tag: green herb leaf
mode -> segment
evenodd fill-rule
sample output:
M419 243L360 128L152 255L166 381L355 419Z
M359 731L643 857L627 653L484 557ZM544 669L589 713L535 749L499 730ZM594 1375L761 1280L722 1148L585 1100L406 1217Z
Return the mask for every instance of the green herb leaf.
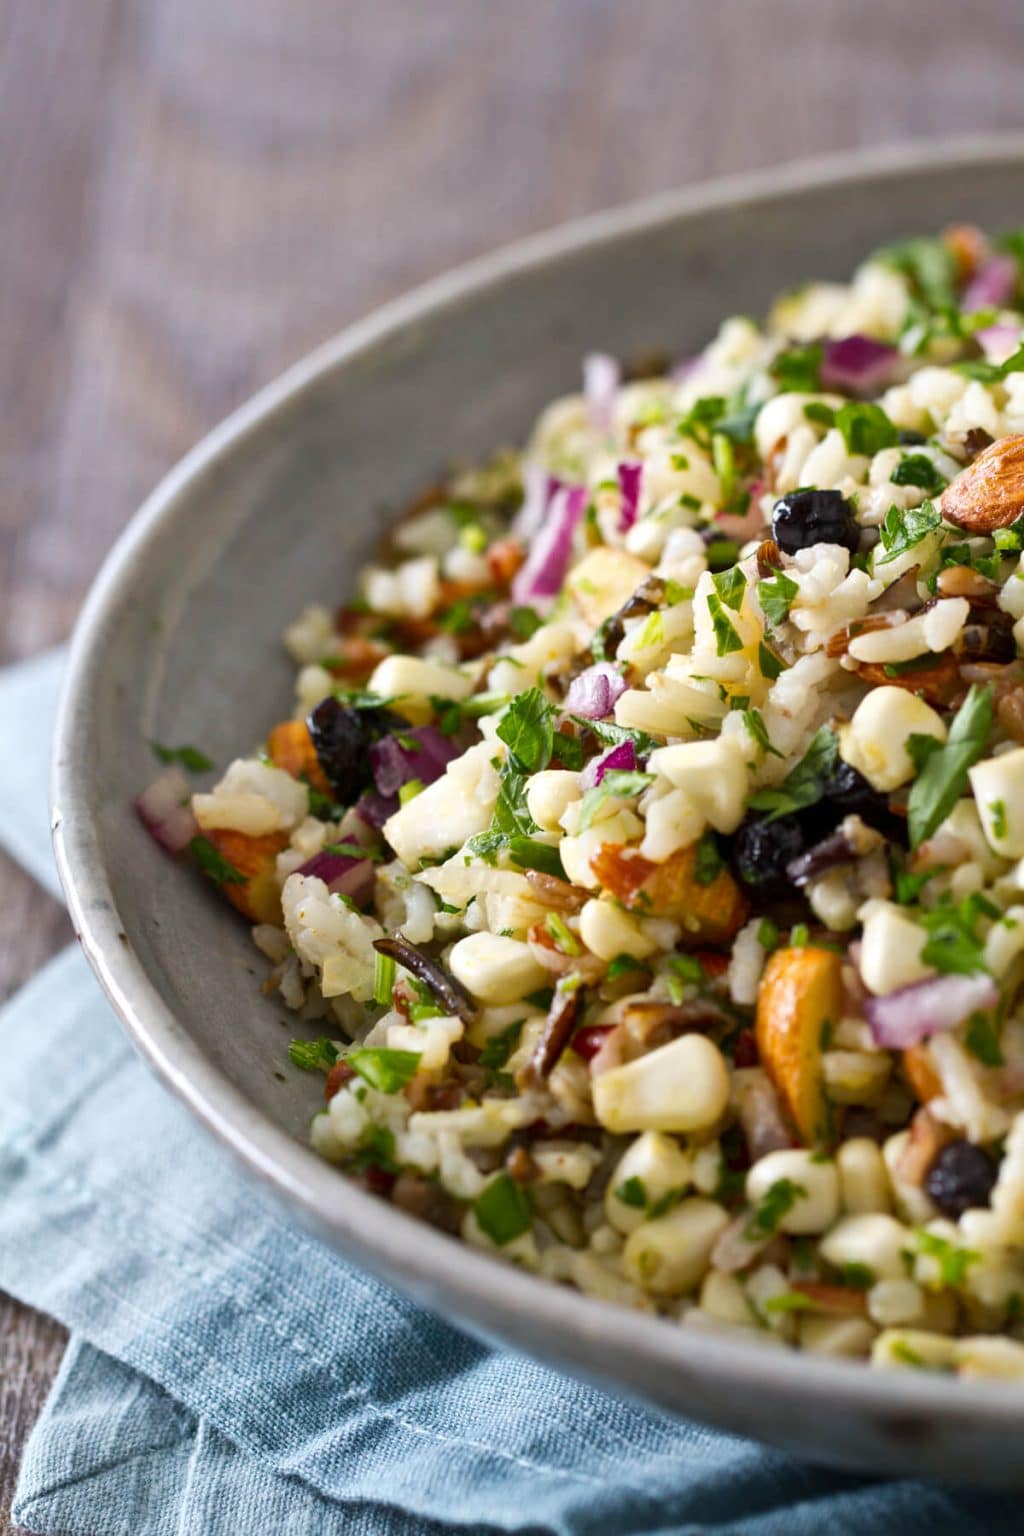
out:
M729 569L716 573L712 578L715 590L726 607L738 612L741 608L746 587L746 577L740 567L734 565Z
M951 251L941 240L930 238L914 238L893 244L877 252L876 259L904 274L909 280L916 297L932 311L956 309L955 268Z
M798 584L784 573L780 571L774 578L760 581L757 587L757 596L764 615L769 624L776 626L784 621L799 590ZM768 675L764 670L764 658L761 662L763 675Z
M412 1079L419 1067L421 1058L418 1052L377 1048L361 1048L347 1053L346 1059L349 1064L369 1085L378 1091L387 1094L398 1092Z
M381 1006L390 1007L392 1002L392 994L395 983L397 966L394 958L375 951L375 962L373 988L374 1001Z
M708 886L714 883L725 867L713 832L707 830L698 842L695 851L694 878L699 886Z
M513 698L497 727L497 735L508 747L513 766L524 773L534 773L547 768L553 749L553 724L554 708L536 686Z
M914 486L922 489L931 494L940 494L949 483L926 454L910 454L901 459L890 476L891 483L902 486Z
M779 354L770 366L769 371L778 386L780 392L801 392L812 393L820 389L820 373L824 350L820 344L815 343L805 346L792 348Z
M586 831L592 825L597 811L609 797L630 798L639 794L653 782L654 774L627 770L610 770L605 772L599 784L586 791L582 800L579 821L579 832Z
M763 640L759 643L758 654L758 663L762 676L769 681L775 681L785 669L784 664L781 660Z
M823 797L827 780L834 771L838 758L838 741L833 729L823 725L815 735L804 757L790 772L779 787L758 790L747 802L749 807L767 812L766 820L771 821L818 803Z
M584 759L582 742L577 738L564 731L555 731L553 741L553 754L566 770L578 771L582 768Z
M941 512L929 501L925 501L918 507L906 510L891 506L879 530L882 546L885 551L884 557L875 561L875 565L883 565L890 562L918 544L941 523Z
M985 750L992 727L994 707L994 691L991 683L982 689L975 683L950 726L947 742L931 755L911 788L908 801L908 823L911 847L915 847L932 835L952 809L964 790L968 771L979 759Z
M768 1315L784 1314L808 1310L813 1307L813 1303L809 1297L800 1291L785 1291L768 1298L763 1304L762 1310Z
M198 773L208 771L214 767L213 761L191 744L177 747L168 747L156 742L149 742L151 750L160 761L166 764L179 764L189 772Z
M190 841L189 848L204 874L219 885L238 884L247 884L247 877L243 874L221 854L210 840L206 836L198 835Z
M291 1062L301 1070L329 1072L337 1060L339 1054L336 1047L329 1039L321 1037L314 1041L294 1039L290 1042L288 1052Z
M632 742L638 759L647 757L656 745L653 738L645 732L583 717L572 716L577 725L591 732L604 744L612 746L628 741Z
M968 1050L986 1066L996 1068L1005 1065L1005 1059L993 1020L986 1013L976 1013L969 1019L965 1035L965 1044Z
M876 404L867 402L847 402L836 411L836 422L849 452L872 457L885 448L896 445L898 441L898 431L883 409Z
M504 1246L529 1230L532 1223L532 1205L528 1191L505 1172L500 1172L485 1188L476 1201L473 1208L479 1228L498 1246Z
M358 860L369 860L373 862L382 862L385 856L379 849L364 846L354 842L343 841L343 842L325 844L322 851L329 854L352 858Z
M780 758L784 755L770 743L766 726L759 710L752 708L745 708L743 712L743 719L745 727L752 738L765 754L769 754Z
M957 1289L963 1286L969 1266L981 1260L981 1253L962 1247L919 1226L913 1233L913 1251L936 1259L939 1265L942 1285Z
M801 1197L806 1197L807 1191L803 1186L787 1178L781 1178L771 1185L745 1225L744 1234L751 1242L771 1237L778 1229L780 1223Z
M497 1070L505 1067L509 1059L518 1046L524 1023L523 1019L515 1021L499 1032L489 1038L480 1053L478 1064L486 1069Z
M743 649L743 640L729 619L717 594L709 594L707 603L715 635L717 654L723 656Z
M647 1192L643 1181L637 1176L629 1177L615 1189L615 1195L624 1204L634 1209L646 1210L647 1202Z
M508 842L509 857L519 868L536 870L560 880L568 880L557 847L532 838L517 835L510 838Z

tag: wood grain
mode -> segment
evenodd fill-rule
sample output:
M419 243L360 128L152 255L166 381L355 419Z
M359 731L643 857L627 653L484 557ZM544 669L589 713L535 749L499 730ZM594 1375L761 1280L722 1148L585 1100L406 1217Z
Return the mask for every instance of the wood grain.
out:
M150 486L207 427L310 346L383 299L476 253L576 214L714 174L895 138L1024 127L1018 75L1024 16L1018 0L975 0L968 16L930 0L629 0L517 0L516 5L441 0L0 0L0 662L62 639L105 550ZM61 1332L9 1303L0 1310L0 1531L17 1455L58 1358ZM66 920L22 875L0 863L0 994L11 990L67 938Z

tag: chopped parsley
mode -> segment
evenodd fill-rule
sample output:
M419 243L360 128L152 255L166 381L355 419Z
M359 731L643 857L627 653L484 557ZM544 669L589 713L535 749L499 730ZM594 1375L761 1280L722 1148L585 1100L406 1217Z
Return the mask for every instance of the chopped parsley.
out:
M475 1202L473 1209L478 1226L498 1247L504 1246L528 1231L532 1223L532 1204L528 1191L503 1170L487 1185Z
M782 753L770 743L766 726L759 710L755 708L744 708L743 713L744 726L752 738L765 754L782 757Z
M247 877L220 853L207 836L197 835L191 839L189 847L201 870L218 885L243 884L247 883Z
M767 951L775 950L779 942L779 931L775 922L770 917L763 917L760 921L756 933L756 938L759 945Z
M507 746L512 767L527 775L546 769L551 758L554 740L553 721L554 709L539 688L534 687L512 698L497 727L497 735Z
M943 1286L954 1288L962 1287L965 1281L968 1268L982 1258L979 1252L961 1247L918 1226L913 1233L913 1253L934 1258L938 1263Z
M979 919L997 920L1001 916L1000 909L976 891L955 905L946 900L934 908L920 911L918 919L929 935L920 955L924 963L945 974L973 974L987 969L984 953L984 941L976 932Z
M339 1054L336 1047L329 1039L321 1037L314 1041L294 1039L289 1044L288 1055L294 1065L304 1071L316 1071L329 1072L336 1062Z
M149 742L150 748L158 760L166 764L178 764L190 772L197 773L208 771L214 767L212 760L194 746L188 744L176 747L169 747L156 742Z
M902 510L894 506L890 507L879 530L884 556L876 561L877 565L887 564L917 545L941 523L941 513L929 500L910 510Z
M706 887L714 883L725 867L713 832L706 831L695 846L694 877L698 885Z
M713 585L722 603L731 610L738 612L741 608L746 587L746 576L738 566L734 565L729 569L717 573L712 577Z
M995 1024L989 1015L979 1012L971 1016L965 1032L965 1046L985 1066L996 1068L1003 1066L1005 1061Z
M908 823L911 847L915 847L931 836L951 811L964 790L968 771L981 757L986 747L993 723L994 693L991 683L982 688L974 684L951 724L946 742L931 753L911 788L908 801Z
M622 1203L632 1208L646 1210L647 1204L647 1194L646 1187L641 1179L633 1175L617 1187L614 1192L617 1199Z
M533 869L558 879L568 880L557 847L536 839L520 835L514 835L508 839L508 849L509 857L514 864L523 869Z
M784 573L780 571L775 577L759 582L757 588L758 600L768 623L775 626L784 621L799 590L798 584ZM764 663L762 657L762 671L768 675L764 670Z
M781 1178L772 1184L746 1223L743 1234L751 1241L758 1241L769 1238L776 1233L782 1220L792 1210L798 1199L807 1195L806 1189L801 1185L787 1178Z
M781 660L763 640L759 645L758 652L758 663L762 676L769 681L775 681L785 669L784 664Z
M898 431L883 409L873 402L847 402L836 411L835 422L850 453L872 457L883 449L896 445L898 441Z
M949 482L927 455L918 453L904 456L896 466L890 477L891 483L902 486L915 486L931 494L940 494Z
M397 1092L410 1082L419 1067L421 1058L418 1052L377 1048L362 1048L349 1052L345 1059L358 1075L373 1088L382 1093L389 1094Z
M375 1002L381 1006L390 1007L392 1002L392 994L396 978L396 963L393 957L375 951L375 961L373 987L373 997Z
M822 726L812 740L805 756L794 767L778 787L758 790L747 802L750 808L767 812L766 820L770 822L818 803L824 797L827 781L835 769L838 757L838 740L830 726Z
M812 1300L802 1292L796 1291L784 1291L766 1299L761 1308L766 1315L776 1315L808 1310L814 1306Z
M505 1067L509 1059L518 1046L525 1020L520 1019L515 1021L488 1039L481 1051L478 1062L481 1067L491 1070L498 1070Z
M779 354L770 365L769 371L778 386L779 392L802 392L813 393L821 388L820 374L823 357L823 348L819 343L789 349Z
M579 822L579 832L586 831L592 825L598 809L611 797L628 798L638 795L654 781L654 774L628 770L608 770L604 774L599 784L587 790L581 803Z
M717 654L723 656L742 649L744 642L727 615L718 595L713 593L708 596L707 603L715 635Z

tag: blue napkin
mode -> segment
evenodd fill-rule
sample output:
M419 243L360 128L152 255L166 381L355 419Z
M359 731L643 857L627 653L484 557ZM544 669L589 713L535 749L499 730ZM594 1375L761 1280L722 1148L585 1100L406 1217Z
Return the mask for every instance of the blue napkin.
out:
M985 1532L1016 1529L1017 1499L897 1482L879 1483L813 1468L745 1441L712 1432L583 1386L515 1353L486 1349L357 1271L282 1221L136 1060L80 955L70 949L53 961L0 1014L0 1286L67 1323L73 1340L24 1458L13 1517L32 1531L111 1536L229 1536L258 1531L293 1536L424 1536L449 1531L678 1536L683 1532L784 1533ZM44 787L47 726L55 700L62 657L56 653L0 675L0 742L17 740L19 752L0 751L0 840L52 890Z

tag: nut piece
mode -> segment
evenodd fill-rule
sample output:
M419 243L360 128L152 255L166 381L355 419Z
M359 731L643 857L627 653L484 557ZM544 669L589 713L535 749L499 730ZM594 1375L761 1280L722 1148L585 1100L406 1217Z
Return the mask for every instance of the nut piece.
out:
M756 1035L760 1057L806 1145L819 1145L829 1140L829 1115L824 1093L822 1058L824 1043L842 1016L841 958L833 951L809 947L778 949L768 960L761 982L757 1004Z
M940 510L948 521L969 532L982 534L1011 525L1024 511L1024 436L1016 435L1000 439L982 452L970 465L949 484L939 501Z

